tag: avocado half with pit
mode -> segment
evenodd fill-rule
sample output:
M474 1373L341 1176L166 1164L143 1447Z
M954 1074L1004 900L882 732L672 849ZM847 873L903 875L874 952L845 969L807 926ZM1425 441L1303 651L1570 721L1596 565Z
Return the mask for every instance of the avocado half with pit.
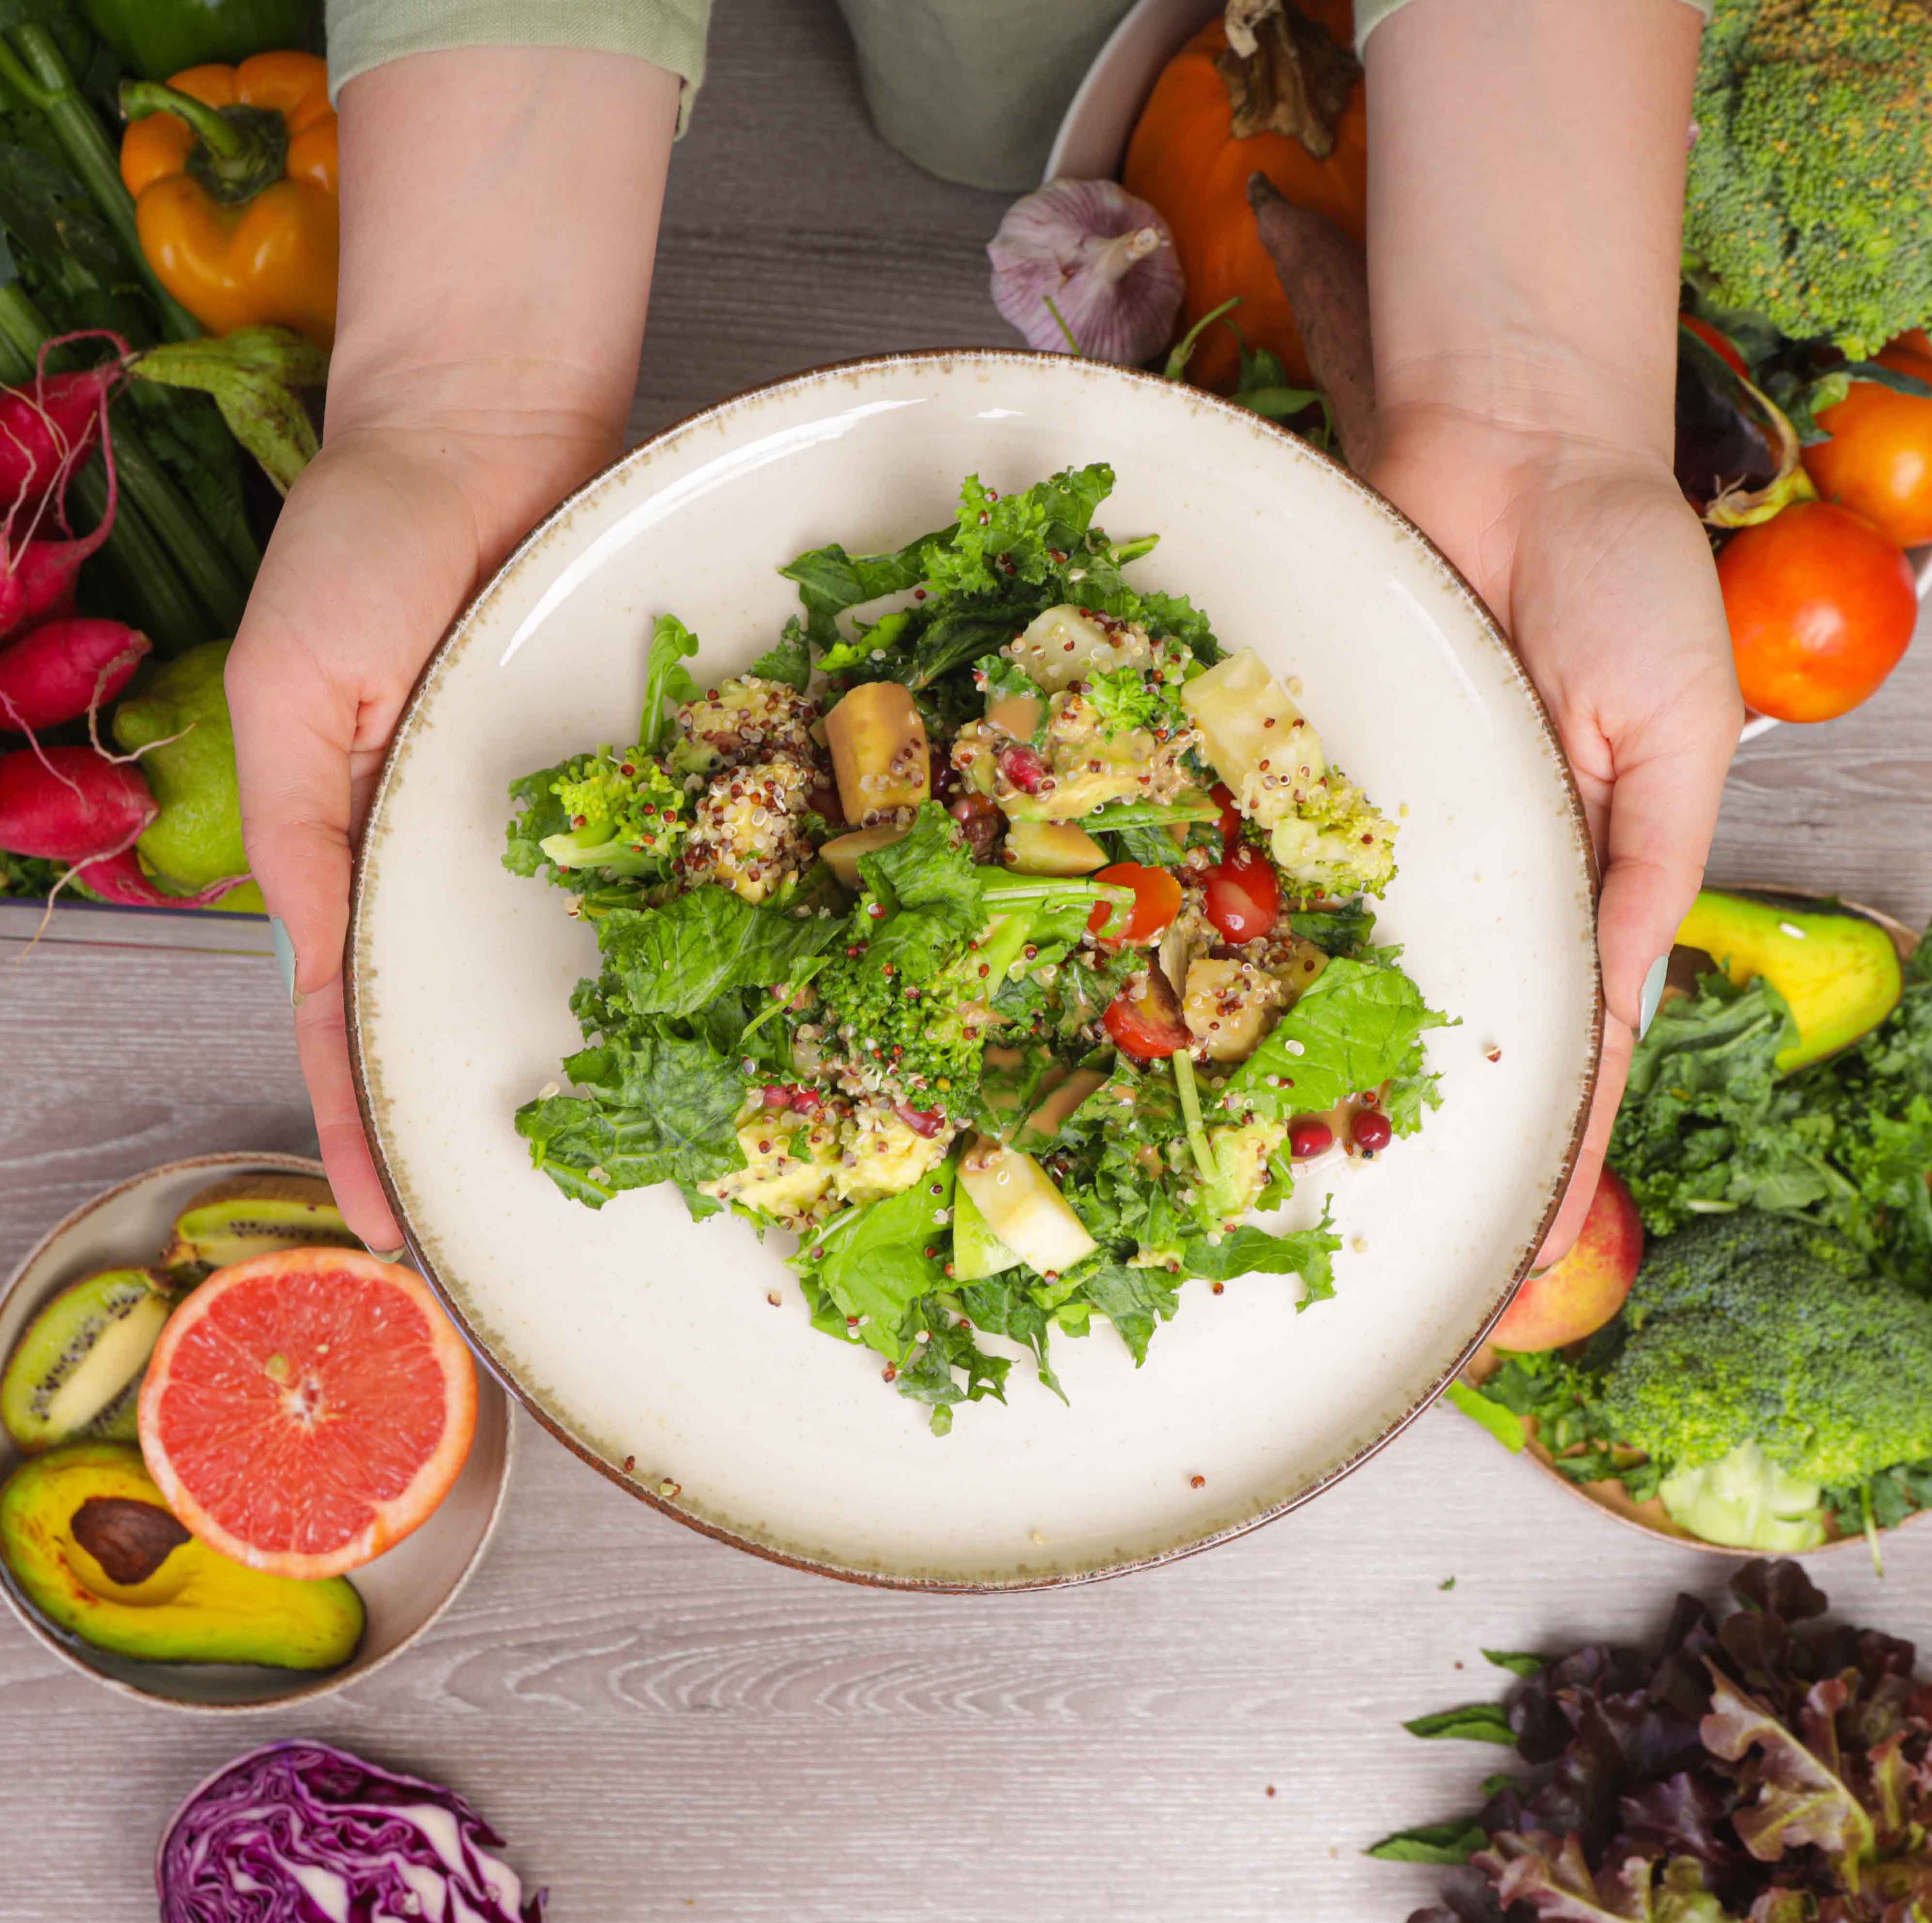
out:
M346 1580L302 1580L266 1574L224 1557L194 1537L166 1508L135 1446L118 1442L73 1443L27 1460L0 1489L0 1560L22 1598L52 1626L104 1650L160 1664L227 1663L308 1671L337 1668L352 1657L364 1633L362 1599Z
M1902 991L1902 971L1898 950L1888 932L1866 916L1835 902L1816 902L1772 895L1754 896L1706 890L1700 892L1676 937L1679 944L1707 953L1736 986L1742 988L1762 975L1784 999L1798 1030L1798 1038L1774 1058L1780 1072L1790 1073L1850 1045L1882 1022L1896 1006Z

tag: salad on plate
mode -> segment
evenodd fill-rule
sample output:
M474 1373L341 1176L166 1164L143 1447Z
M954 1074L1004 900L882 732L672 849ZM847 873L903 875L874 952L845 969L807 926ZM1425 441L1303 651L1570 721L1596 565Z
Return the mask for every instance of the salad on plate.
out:
M1016 1352L1058 1394L1049 1340L1108 1322L1138 1364L1188 1280L1298 1277L1301 1307L1332 1294L1332 1221L1284 1228L1277 1217L1304 1166L1333 1154L1370 1158L1417 1129L1438 1098L1421 1037L1443 1021L1374 932L1369 905L1395 875L1395 826L1332 762L1294 694L1250 649L1226 652L1190 601L1131 585L1125 570L1155 539L1114 542L1093 522L1114 476L1098 464L1004 496L969 478L954 524L886 554L819 548L788 565L802 608L747 674L698 682L686 664L699 643L674 616L656 621L635 738L580 752L515 781L505 865L560 886L596 938L601 967L572 997L586 1044L514 1118L535 1162L567 1196L596 1209L626 1190L672 1182L698 1218L727 1210L800 1238L792 1262L817 1328L882 1358L881 1374L945 1432L960 1401L1000 1398Z

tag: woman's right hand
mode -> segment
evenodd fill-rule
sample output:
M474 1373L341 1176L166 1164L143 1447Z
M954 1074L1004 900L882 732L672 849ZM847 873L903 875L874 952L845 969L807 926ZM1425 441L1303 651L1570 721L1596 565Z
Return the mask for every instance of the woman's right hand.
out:
M226 673L250 868L293 950L296 1036L326 1166L345 1218L370 1246L388 1252L403 1240L376 1179L362 1135L347 1059L341 976L352 849L382 754L423 664L462 604L526 527L616 452L622 423L548 414L490 416L465 409L459 418L422 415L332 426L328 442L291 492L250 598Z
M532 523L617 452L633 389L679 82L664 70L627 56L565 50L479 48L411 56L351 80L340 98L343 246L340 329L331 374L322 448L286 501L229 660L226 678L250 867L293 951L296 1035L325 1164L348 1225L374 1250L392 1251L403 1242L364 1142L347 1059L341 974L354 842L382 755L421 669L459 609Z

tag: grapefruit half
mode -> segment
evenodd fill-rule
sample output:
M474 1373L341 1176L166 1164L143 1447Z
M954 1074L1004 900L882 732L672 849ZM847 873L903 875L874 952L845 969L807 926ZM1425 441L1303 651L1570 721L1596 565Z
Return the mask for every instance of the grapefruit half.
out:
M364 1564L418 1528L447 1493L466 1460L476 1423L476 1379L468 1349L424 1283L410 1270L344 1248L316 1247L270 1253L220 1269L191 1292L166 1322L149 1363L139 1402L139 1435L147 1469L179 1521L213 1548L256 1568L302 1579L338 1576Z

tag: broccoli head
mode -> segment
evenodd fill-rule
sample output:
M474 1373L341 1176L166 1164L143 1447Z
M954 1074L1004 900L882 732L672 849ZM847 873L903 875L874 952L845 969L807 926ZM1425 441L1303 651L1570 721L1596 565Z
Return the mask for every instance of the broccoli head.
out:
M1624 1346L1603 1376L1598 1408L1609 1432L1674 1473L1718 1462L1749 1442L1787 1474L1835 1487L1858 1484L1886 1468L1932 1456L1932 1304L1864 1272L1857 1255L1801 1220L1748 1210L1702 1217L1649 1246L1623 1312Z
M1293 811L1274 823L1269 833L1270 852L1287 878L1303 892L1343 898L1382 893L1396 873L1394 854L1395 825L1371 805L1361 790L1331 765L1294 795Z
M1722 305L1756 310L1793 339L1828 336L1854 359L1868 355L1932 311L1932 0L1719 0L1703 46L1694 99L1695 136L1688 164L1684 242L1687 266Z
M604 745L595 752L530 775L512 784L512 794L526 805L510 824L505 864L521 874L536 874L547 862L558 871L598 870L620 877L653 879L668 875L686 832L686 796L681 787L640 747L620 752Z

